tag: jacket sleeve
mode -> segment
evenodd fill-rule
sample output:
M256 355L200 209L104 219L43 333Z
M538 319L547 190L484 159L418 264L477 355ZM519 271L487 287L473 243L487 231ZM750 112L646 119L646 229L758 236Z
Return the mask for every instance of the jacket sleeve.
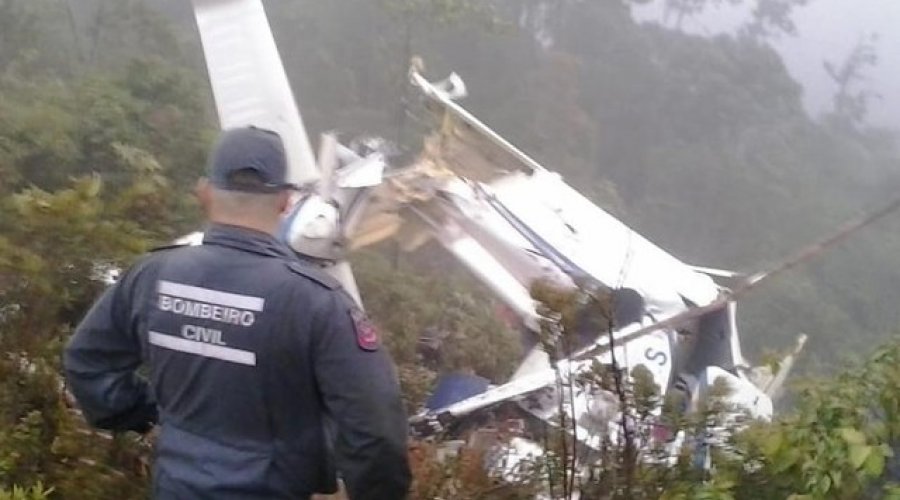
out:
M338 468L342 475L351 500L378 499L401 499L406 497L411 481L407 452L407 420L392 360L383 348L371 343L374 330L357 333L360 311L340 293L332 292L329 304L313 323L313 359L317 384L330 417L336 425L335 455ZM359 334L370 335L360 340Z
M131 316L131 289L135 280L134 272L129 272L117 283L106 290L79 325L64 350L63 361L67 383L89 423L100 428L116 431L132 430L138 432L147 432L157 420L156 404L150 392L147 382L136 373L141 364L141 344Z

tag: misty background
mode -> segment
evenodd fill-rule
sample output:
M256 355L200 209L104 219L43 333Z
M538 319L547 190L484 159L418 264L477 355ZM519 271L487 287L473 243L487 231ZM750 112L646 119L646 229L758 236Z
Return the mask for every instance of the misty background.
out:
M461 103L482 120L652 241L688 263L751 272L771 266L802 246L834 232L842 223L886 203L900 188L900 166L896 130L900 128L900 34L889 28L900 25L899 5L891 0L844 2L837 0L534 0L479 2L460 0L272 0L264 2L287 70L313 141L321 131L338 129L346 140L357 135L380 135L396 143L406 158L415 154L430 124L406 78L410 58L422 56L429 79L438 80L455 70L466 81L470 95ZM186 94L196 93L206 107L168 130L162 126L158 135L178 134L178 144L191 143L190 154L173 154L167 165L175 178L190 179L203 169L202 152L215 122L211 96L188 0L102 2L70 0L66 2L37 2L25 9L44 20L31 26L0 14L0 68L30 81L79 80L103 72L128 72L129 61L147 57L178 69ZM749 355L787 348L801 331L811 336L804 366L815 371L843 358L861 356L896 332L900 323L900 217L895 215L865 230L816 259L757 290L739 305L740 328ZM411 257L404 266L435 267L434 260ZM145 84L157 75L128 73ZM448 258L436 261L463 273ZM91 168L82 163L70 172ZM27 185L29 175L14 181Z
M808 112L814 116L820 116L830 111L837 86L824 69L824 63L840 61L848 56L861 41L869 41L874 47L878 57L877 64L869 68L862 85L876 100L869 117L870 123L900 130L900 32L895 28L900 20L900 3L892 0L869 0L854 2L839 0L813 0L797 7L790 16L797 30L790 36L782 36L770 41L773 47L783 59L790 75L803 86L803 101ZM752 14L748 5L738 4L718 4L706 9L697 15L684 20L680 28L688 32L707 36L724 33L733 33L741 27ZM654 0L633 10L637 21L667 24L673 23L672 15L667 13L665 0Z

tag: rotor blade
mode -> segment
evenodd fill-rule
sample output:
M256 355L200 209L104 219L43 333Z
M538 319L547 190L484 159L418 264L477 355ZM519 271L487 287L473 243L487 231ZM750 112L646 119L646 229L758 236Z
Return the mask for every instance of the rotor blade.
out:
M194 11L201 38L221 127L225 129L248 125L253 125L278 132L283 140L288 160L290 183L303 184L317 180L319 176L312 150L277 49L261 0L193 0Z
M813 259L832 246L848 237L859 230L873 223L900 208L900 196L882 207L859 218L852 220L841 227L838 231L822 240L805 247L789 258L767 271L761 272L751 276L740 285L709 304L688 310L642 328L617 339L616 342L626 342L658 330L668 328L674 328L722 307L774 277L800 264ZM609 339L605 335L597 343L578 353L572 358L581 359L594 356L599 352L608 348Z

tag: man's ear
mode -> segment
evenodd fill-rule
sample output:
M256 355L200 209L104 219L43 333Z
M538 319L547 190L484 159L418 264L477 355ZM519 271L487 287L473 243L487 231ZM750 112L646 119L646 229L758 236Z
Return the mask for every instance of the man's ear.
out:
M293 205L292 198L292 192L288 190L285 190L278 193L278 207L280 215L285 215L291 209Z
M211 186L207 178L201 177L197 182L194 191L199 203L208 216L211 206Z

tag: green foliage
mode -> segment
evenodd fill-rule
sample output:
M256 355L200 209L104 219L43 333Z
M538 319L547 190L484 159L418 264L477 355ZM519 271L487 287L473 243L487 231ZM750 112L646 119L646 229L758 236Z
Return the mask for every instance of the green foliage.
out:
M771 423L757 422L742 430L734 430L725 447L713 456L711 475L694 479L698 484L689 485L676 482L667 487L665 498L690 498L712 486L722 495L709 498L753 499L758 498L828 499L889 498L896 493L895 450L900 420L898 396L900 344L895 341L878 350L867 362L846 370L833 379L811 382L800 392L794 409Z
M146 473L147 450L121 439L112 439L89 430L81 417L68 408L62 397L58 365L59 343L50 342L43 350L11 350L9 332L4 330L0 344L8 354L0 362L0 403L0 490L17 485L43 492L41 484L53 485L54 494L64 498L132 498L140 496L144 488Z
M416 102L403 86L410 55L421 55L435 78L454 68L465 77L472 95L465 104L486 121L648 237L686 261L753 270L827 231L874 200L896 192L897 148L893 136L864 126L864 97L851 86L874 55L864 50L831 72L843 90L835 97L840 114L820 123L805 116L800 90L764 39L775 30L790 33L790 0L758 1L753 20L739 37L702 38L632 21L627 2L525 2L481 4L467 1L281 1L266 4L309 129L395 135L406 148L417 142L405 127L417 126ZM198 58L187 69L185 53L198 53L193 31L175 29L143 1L86 1L77 20L65 1L0 0L0 393L0 498L134 498L144 496L150 447L131 436L105 436L87 429L60 394L59 345L103 286L98 279L110 265L125 265L137 253L194 225L197 216L186 192L202 168L210 136L207 87ZM590 484L597 498L898 498L898 352L889 345L863 366L800 391L795 410L773 423L751 425L714 453L712 473L695 469L687 452L661 468L634 461L634 453L608 448L609 459ZM499 382L511 373L520 350L514 334L498 320L487 293L468 279L447 279L449 266L393 266L382 254L367 252L354 258L367 307L380 324L397 362L411 409L422 403L439 371L470 370ZM897 258L900 234L894 224L864 235L812 266L792 272L744 303L742 329L754 348L783 346L798 331L812 332L810 347L823 366L832 367L838 354L872 345L900 323ZM646 419L656 405L669 405L639 373L618 382L637 418ZM442 357L434 367L425 366L415 346L426 330L443 334ZM671 417L676 428L690 430L722 424L713 400L695 420ZM489 499L492 487L469 460L455 469L472 477L471 495ZM599 366L584 383L616 388L613 372ZM499 37L483 30L495 17L522 28ZM462 487L456 478L442 476L439 494L457 495ZM688 15L702 0L678 1ZM174 13L181 0L158 2ZM563 354L572 347L554 342Z
M813 499L857 499L896 495L897 463L895 455L900 435L900 339L877 350L868 361L847 369L832 379L811 381L798 393L794 409L770 422L749 420L728 402L731 387L717 379L696 410L686 415L676 408L686 407L676 400L661 401L659 391L645 370L634 370L626 379L614 358L609 366L596 362L590 371L571 377L557 369L556 393L559 401L557 415L545 441L546 454L537 470L551 498L570 499L578 492L582 497L605 499L744 499L769 498ZM616 399L618 439L604 438L598 452L580 449L573 440L577 431L566 399L574 392L568 387L578 387L577 392L601 389ZM599 298L579 298L583 293L554 291L541 284L532 291L541 302L542 322L548 353L565 353L566 332L574 327L577 309ZM650 429L661 422L685 438L681 447L673 449L653 440ZM705 457L706 465L698 465L698 453Z
M379 326L395 361L399 364L402 386L411 410L415 410L426 398L437 373L455 371L469 371L497 382L504 381L512 372L521 355L517 335L499 320L496 314L496 302L472 280L461 277L448 277L446 273L435 273L422 268L395 268L384 255L373 251L365 251L353 256L354 269L367 310ZM420 338L427 334L440 343L440 355L430 368L426 367L419 352Z
M0 486L17 485L30 486L41 480L65 498L132 498L142 491L146 471L139 464L146 451L118 439L110 440L88 430L81 417L68 409L63 399L58 360L62 340L100 291L104 265L123 265L147 246L150 233L128 218L127 208L137 198L136 192L143 181L137 174L133 185L106 200L99 177L87 177L73 181L72 187L51 193L32 187L4 201L3 238L0 242L0 281L7 284L0 292L4 306L0 314L0 350L6 354L0 361Z
M787 494L806 495L810 498L859 498L890 486L895 474L886 465L892 463L900 429L900 345L895 342L878 350L866 363L842 373L832 381L811 384L801 391L794 411L769 427L755 429L744 437L749 449L761 459L761 468L754 473L766 477L766 483Z
M540 491L536 475L530 476L527 473L521 482L514 484L490 476L484 469L485 456L482 450L463 446L456 454L441 453L440 446L433 443L418 442L410 450L411 467L415 480L413 484L410 499L428 499L451 498L461 500L477 500L481 499L500 500L525 500L535 498L535 494Z
M0 500L45 500L51 498L50 495L54 492L53 488L45 488L39 481L38 483L28 488L24 488L19 486L15 486L10 490L0 490Z
M64 340L104 286L103 279L112 268L125 266L152 244L169 239L194 218L187 200L189 186L183 179L197 177L206 146L205 109L195 84L196 77L161 60L144 58L133 50L134 62L94 71L86 78L76 76L77 54L65 61L55 59L69 40L51 28L66 19L57 2L7 0L0 3L5 28L0 33L0 186L0 458L0 498L28 499L47 498L136 498L145 497L151 448L129 435L111 436L91 431L64 396L59 361ZM118 2L116 8L124 15L128 9Z

